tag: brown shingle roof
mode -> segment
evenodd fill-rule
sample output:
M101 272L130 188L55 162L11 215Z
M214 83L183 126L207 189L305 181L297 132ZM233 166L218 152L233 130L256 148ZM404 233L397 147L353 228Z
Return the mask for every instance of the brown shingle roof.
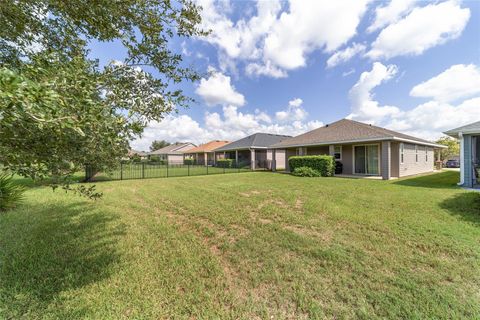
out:
M185 153L199 153L210 152L227 144L231 142L227 141L214 140L204 144L200 145L197 147L185 151Z
M194 149L195 145L191 143L176 143L165 147L148 153L150 155L170 154L183 154L183 152L178 150L188 147L189 146Z
M275 148L300 146L309 145L320 145L324 144L369 141L377 139L382 140L388 139L409 140L422 144L432 145L432 142L404 134L383 128L347 119L343 119L338 121L289 139L283 141L272 146Z

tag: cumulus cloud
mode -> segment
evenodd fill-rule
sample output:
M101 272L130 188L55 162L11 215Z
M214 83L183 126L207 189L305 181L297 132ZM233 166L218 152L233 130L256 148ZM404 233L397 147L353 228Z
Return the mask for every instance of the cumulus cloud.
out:
M392 23L397 22L401 18L403 14L407 13L414 7L416 0L392 0L389 4L384 6L380 6L375 9L375 18L373 23L367 28L367 32L373 32L382 28Z
M335 52L327 61L327 68L331 68L336 66L349 60L356 55L361 54L365 52L366 46L362 44L354 43L353 42L352 46L346 48L342 50Z
M295 99L289 101L289 104L286 110L284 110L276 112L275 117L278 121L282 122L289 121L300 121L304 120L307 116L308 114L304 108L302 108L303 100L299 98L295 98Z
M351 104L352 113L347 117L363 121L373 123L378 123L387 116L395 115L401 113L400 109L394 106L380 106L378 101L375 101L371 92L376 87L382 83L389 80L397 74L398 68L394 65L390 65L386 66L379 62L375 62L372 67L371 71L363 72L357 82L352 88L349 93L349 97Z
M223 106L221 113L217 112L206 112L202 124L187 115L181 115L177 116L171 115L167 117L161 122L151 122L144 132L142 138L135 140L131 144L134 149L141 150L147 150L153 140L182 141L190 141L197 144L207 142L214 139L231 140L235 140L257 132L261 132L279 134L290 135L294 136L319 127L324 124L319 121L305 121L307 114L302 107L303 100L297 98L290 101L286 111L289 113L287 117L280 119L265 112L258 109L251 113L239 111L238 106L230 105Z
M245 99L243 95L237 92L235 88L231 83L231 78L219 72L213 71L213 72L208 79L202 78L199 85L195 91L205 102L209 106L230 104L238 106L243 106L245 103Z
M286 72L306 65L307 55L316 50L322 50L326 52L332 52L348 42L356 33L358 25L367 8L367 4L372 0L346 0L342 1L316 0L290 0L282 13L281 1L258 1L256 14L248 19L242 18L235 22L231 20L219 4L211 0L197 0L204 9L202 13L203 27L213 31L205 40L216 45L231 59L238 59L246 62L246 71L247 75L268 76L277 78L286 76Z
M457 66L453 66L440 75L422 83L418 90L426 97L430 97L434 99L421 104L409 110L403 111L393 106L381 106L379 102L374 100L372 91L378 86L394 77L397 73L397 68L393 65L386 66L376 61L373 66L371 71L363 72L356 84L350 89L351 111L350 118L387 127L391 129L427 139L433 140L441 136L443 131L480 120L480 97L476 97L454 104L446 101L452 101L461 97L468 97L475 91L458 89L465 93L453 99L448 99L452 96L448 94L445 100L442 92L438 88L446 85L440 76L452 69L462 69ZM461 67L468 70L467 74L473 74L474 67L470 65ZM480 93L477 86L476 94Z
M417 85L410 91L410 95L416 97L422 97L433 98L434 100L446 102L453 101L462 98L467 98L480 93L480 68L477 66L472 64L468 65L460 64L452 66L438 75L428 80Z
M467 8L463 8L455 1L448 1L436 4L430 4L426 6L413 9L410 14L395 23L389 25L381 31L376 40L373 42L371 50L366 55L373 59L384 58L388 59L396 56L407 55L419 55L428 49L456 38L462 33L470 17L470 10Z

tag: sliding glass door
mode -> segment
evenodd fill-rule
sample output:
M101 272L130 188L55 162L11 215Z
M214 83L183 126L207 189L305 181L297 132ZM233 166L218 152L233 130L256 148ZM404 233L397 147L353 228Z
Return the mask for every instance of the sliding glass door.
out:
M379 175L379 145L367 145L363 146L354 146L354 162L355 173L358 174L375 175Z

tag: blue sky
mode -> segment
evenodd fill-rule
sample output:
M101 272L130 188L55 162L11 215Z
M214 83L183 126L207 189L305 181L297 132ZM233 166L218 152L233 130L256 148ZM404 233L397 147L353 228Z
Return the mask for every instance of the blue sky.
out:
M405 0L381 1L356 0L334 1L224 1L198 0L202 7L203 27L213 30L209 38L179 39L171 45L183 52L185 63L193 65L206 76L200 83L186 83L181 85L182 89L198 101L189 108L169 116L160 123L151 123L142 137L131 144L135 148L145 151L154 139L200 143L215 139L233 140L255 132L268 132L295 135L346 117L386 127L429 139L438 139L442 131L471 122L480 120L480 1L417 1ZM117 43L96 43L91 46L91 56L99 58L102 64L124 59L124 49Z

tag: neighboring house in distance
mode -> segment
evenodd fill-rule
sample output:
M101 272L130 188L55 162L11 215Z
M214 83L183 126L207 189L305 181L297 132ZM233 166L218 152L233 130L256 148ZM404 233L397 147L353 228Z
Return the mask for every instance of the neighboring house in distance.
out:
M168 164L183 164L184 156L184 152L196 147L193 143L176 143L165 147L148 153L149 156L159 156L160 160L167 161Z
M476 187L480 187L479 173L480 163L480 121L448 131L444 133L460 140L460 185L471 188Z
M285 163L288 171L288 158L297 155L333 155L335 159L343 164L343 175L379 176L386 180L401 177L434 171L434 151L446 147L426 140L421 139L383 128L347 119L343 119L303 134L283 141L272 146L275 151L273 169L277 168L275 162L281 161Z
M146 152L134 150L132 148L130 151L129 149L127 156L129 157L127 158L132 158L134 156L139 156L142 160L147 158L148 156L148 154Z
M262 133L256 133L236 141L232 142L214 150L217 159L221 158L234 159L237 165L244 166L249 166L254 170L258 168L264 168L271 169L272 158L273 154L269 146L280 142L291 137L291 136ZM281 166L282 162L278 162L277 165Z
M190 157L194 159L196 164L203 165L215 165L215 155L214 150L223 146L231 142L227 141L214 140L204 144L202 144L197 147L188 150L184 152L186 158Z

